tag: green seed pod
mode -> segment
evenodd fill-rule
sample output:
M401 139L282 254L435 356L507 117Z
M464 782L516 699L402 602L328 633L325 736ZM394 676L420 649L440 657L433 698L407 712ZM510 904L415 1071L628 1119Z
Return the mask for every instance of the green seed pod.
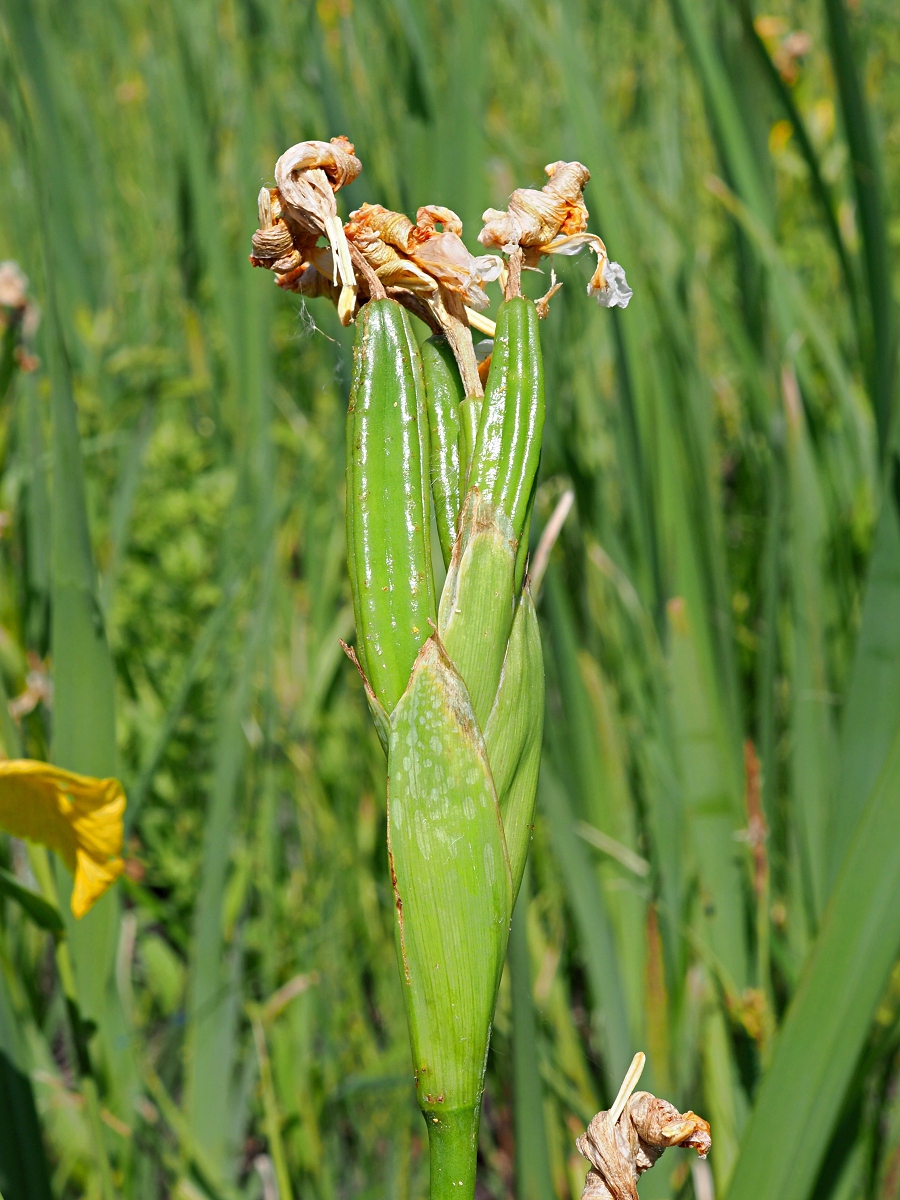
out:
M469 487L468 481L480 422L483 403L482 397L474 396L467 396L463 401L460 408L461 427L460 432L461 486L461 493L464 497Z
M454 356L448 342L442 337L432 337L421 346L429 417L431 486L436 522L444 564L449 564L456 533L461 502L460 479L460 405L464 398L464 390Z
M432 1200L472 1200L474 1192L477 1129L492 1016L505 953L512 906L511 876L499 805L480 729L464 683L434 637L421 650L408 687L391 715L388 772L388 851L396 902L397 932L419 1103L426 1117L432 1150Z
M357 629L357 653L377 699L389 714L405 689L418 652L429 635L436 609L430 552L430 500L428 480L428 427L421 359L405 310L391 298L367 303L358 318L352 387L347 419L347 528L349 565Z
M536 308L530 300L517 297L503 303L499 309L491 363L468 485L477 488L510 518L517 542L522 538L529 499L539 463L544 419L544 396L543 369Z
M500 805L511 868L514 904L522 880L531 834L541 754L544 707L544 670L538 621L530 590L526 588L518 603L495 700L485 730L485 742Z

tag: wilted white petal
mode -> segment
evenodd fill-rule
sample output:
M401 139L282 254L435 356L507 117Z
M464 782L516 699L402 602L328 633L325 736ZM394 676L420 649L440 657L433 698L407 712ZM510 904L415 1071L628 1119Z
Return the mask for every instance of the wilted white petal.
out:
M498 279L504 265L502 259L496 255L485 255L474 258L472 266L472 276L481 283L492 282Z
M606 249L602 240L598 235L583 232L577 234L558 237L548 244L542 251L546 254L561 254L565 256L576 255L583 247L588 247L601 259L606 258Z
M624 269L617 262L607 261L603 264L603 288L595 288L592 283L588 285L588 293L594 296L600 305L607 308L616 307L626 308L633 294L633 290L628 286Z

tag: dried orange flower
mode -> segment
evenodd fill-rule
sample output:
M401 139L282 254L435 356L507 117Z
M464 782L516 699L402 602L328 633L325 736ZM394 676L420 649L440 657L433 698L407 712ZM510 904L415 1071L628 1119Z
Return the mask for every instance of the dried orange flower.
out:
M626 307L632 295L621 266L609 259L604 243L597 235L587 232L588 212L583 199L583 188L590 178L589 170L581 163L559 161L545 166L548 182L542 189L518 189L511 194L507 211L488 209L483 215L484 227L478 239L486 247L496 246L509 254L521 248L525 266L535 266L542 255L573 254L588 246L597 256L598 264L586 290L604 307Z
M250 258L253 265L267 268L278 275L277 284L286 290L298 292L310 298L325 296L338 305L341 289L334 281L334 269L331 249L317 246L317 236L305 232L284 213L279 189L262 188L258 197L259 227L252 237L253 253Z
M302 142L291 147L278 159L275 168L275 181L287 211L301 227L318 236L336 216L335 193L355 180L362 169L362 163L354 154L354 147L346 137L338 136L329 142L313 141Z
M462 222L452 210L438 206L426 206L418 209L416 225L409 233L409 252L414 261L441 285L462 296L466 303L477 309L483 309L489 304L483 285L499 278L503 262L495 255L472 256L462 241ZM443 226L442 232L435 229L438 224Z
M541 189L518 189L511 194L507 211L489 209L483 214L484 228L478 239L484 247L497 246L509 254L518 246L525 251L525 264L534 266L546 246L559 236L581 233L587 229L588 214L582 195L584 186L590 178L589 170L578 162L567 163L560 161L544 167L550 181Z
M305 237L297 227L292 228L284 216L279 189L262 188L259 193L258 200L259 227L252 237L253 254L251 260L254 266L262 266L281 275L294 270L307 259L309 251L316 243L316 237L312 235Z
M472 256L461 239L462 223L453 211L439 206L427 206L419 209L415 226L405 214L393 212L380 205L365 204L352 214L345 231L350 242L358 248L385 286L405 288L427 298L435 293L439 285L461 296L466 303L480 310L488 305L483 284L499 277L502 263L495 255Z
M364 203L359 209L351 213L345 231L348 240L359 252L386 287L403 288L425 296L435 293L437 283L408 257L409 233L415 227L406 215L388 210L381 205Z

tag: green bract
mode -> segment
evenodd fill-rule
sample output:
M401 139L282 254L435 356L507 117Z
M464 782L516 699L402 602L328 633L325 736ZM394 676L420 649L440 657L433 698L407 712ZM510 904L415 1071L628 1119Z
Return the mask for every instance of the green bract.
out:
M464 683L434 637L427 642L418 659L409 686L392 715L388 764L388 848L396 900L399 945L419 1104L426 1115L454 1114L453 1131L459 1114L479 1112L490 1026L505 953L512 907L512 881L499 805L483 739Z

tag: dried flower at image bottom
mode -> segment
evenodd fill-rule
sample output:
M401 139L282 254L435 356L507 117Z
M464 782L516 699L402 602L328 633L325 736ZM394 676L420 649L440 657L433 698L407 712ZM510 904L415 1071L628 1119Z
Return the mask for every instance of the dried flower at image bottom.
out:
M602 1111L593 1118L585 1134L578 1138L576 1144L579 1151L591 1163L581 1200L638 1200L637 1183L640 1176L655 1164L666 1148L672 1147L693 1148L704 1159L711 1148L710 1126L704 1119L691 1112L681 1113L670 1103L647 1092L637 1092L628 1099L618 1119L612 1122L610 1111Z

